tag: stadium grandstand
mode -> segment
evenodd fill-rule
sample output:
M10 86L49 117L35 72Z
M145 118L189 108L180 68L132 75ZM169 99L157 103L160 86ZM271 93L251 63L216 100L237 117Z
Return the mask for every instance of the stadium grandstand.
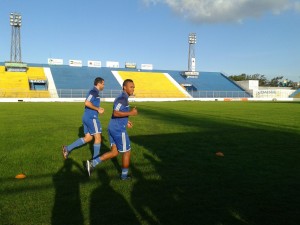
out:
M16 72L6 71L4 66L0 66L0 97L11 98L9 97L26 98L49 98L50 96L47 85L47 79L43 68L37 67L29 67L26 72Z
M183 76L182 71L168 70L146 70L127 68L93 67L85 66L77 67L66 65L28 64L27 70L23 72L12 72L5 69L4 63L0 63L0 98L84 98L95 77L100 76L105 79L105 88L101 95L102 98L114 98L120 93L123 80L128 79L133 79L135 83L135 98L145 98L149 99L153 98L178 99L215 98L253 98L253 93L246 88L231 80L227 76L220 72L200 72L199 76ZM297 90L288 95L289 98L299 98L300 92ZM281 97L275 94L277 98Z
M135 98L218 98L251 97L251 95L238 85L219 72L201 72L198 77L189 78L181 75L181 71L161 70L146 70L122 68L113 68L103 67L97 68L85 66L79 67L74 67L66 65L28 64L28 70L25 72L11 72L5 71L5 66L0 63L0 98L48 98L52 97L67 98L83 98L95 77L100 76L105 79L105 89L101 94L103 98L114 98L120 93L123 80L128 79L133 79L135 83Z

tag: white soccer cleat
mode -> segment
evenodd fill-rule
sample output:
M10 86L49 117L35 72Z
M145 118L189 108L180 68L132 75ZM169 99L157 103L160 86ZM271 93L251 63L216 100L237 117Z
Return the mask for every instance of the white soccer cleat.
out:
M87 160L86 166L87 170L89 176L91 176L91 174L94 168L92 164L92 161L91 160Z

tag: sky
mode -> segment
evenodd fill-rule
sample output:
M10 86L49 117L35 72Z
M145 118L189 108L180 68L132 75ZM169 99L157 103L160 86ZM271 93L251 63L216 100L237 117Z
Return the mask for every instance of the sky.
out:
M293 81L300 81L300 0L87 0L0 0L0 62L10 61L11 29L9 22L9 16L11 12L21 13L22 17L21 38L22 61L28 63L36 63L47 64L48 58L63 59L65 65L70 60L81 60L85 66L88 60L102 61L102 67L109 61L116 61L120 63L120 67L124 67L125 62L136 63L139 68L141 64L152 64L154 69L187 71L189 50L188 37L190 33L197 33L197 42L194 46L197 71L203 71L222 72L227 75L239 75L243 73L250 75L257 74L265 75L268 79L280 76Z

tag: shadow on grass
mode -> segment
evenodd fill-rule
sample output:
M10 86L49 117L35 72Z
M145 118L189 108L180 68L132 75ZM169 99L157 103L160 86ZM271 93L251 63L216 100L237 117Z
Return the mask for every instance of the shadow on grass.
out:
M99 169L97 172L100 183L99 187L94 190L91 194L90 207L90 225L107 225L122 224L135 225L139 224L139 223L134 213L126 200L122 194L116 192L113 188L110 183L110 179L105 170Z
M171 224L175 225L190 224L217 224L240 225L245 224L266 225L276 225L283 224L296 225L300 219L297 210L300 199L297 188L300 184L300 166L296 159L300 157L300 152L296 149L299 145L299 134L295 133L275 130L265 126L254 127L218 122L204 118L189 120L182 118L160 113L159 117L164 123L183 124L202 127L203 131L175 133L171 134L143 135L130 136L131 141L147 150L142 161L132 163L131 168L133 175L136 179L131 196L131 203L146 224ZM218 151L222 151L226 155L220 158L214 154ZM149 165L153 165L154 171L149 173L145 171Z
M277 149L264 149L264 145L248 146L248 142L252 140L250 137L240 149L230 149L227 145L224 149L225 157L217 157L214 150L209 135L201 137L201 133L184 133L176 134L140 136L131 137L132 142L144 146L149 152L144 155L145 165L150 164L154 166L155 170L152 174L143 174L143 162L137 162L131 165L132 172L137 181L133 188L131 199L133 206L145 221L149 224L231 224L257 224L261 225L270 224L297 224L300 218L297 212L297 206L300 199L297 194L300 176L298 172L300 168L294 157L297 156L290 151L288 155L279 155ZM257 136L263 135L263 131L258 131ZM169 144L164 147L162 140ZM157 173L159 178L154 177Z
M69 157L64 163L63 167L53 176L53 182L55 189L55 200L54 205L52 211L52 216L51 221L53 225L64 225L69 224L78 225L82 225L84 220L82 211L81 207L80 192L80 183L87 181L87 176L81 165L80 165ZM72 169L73 167L77 168L76 172Z
M185 134L138 136L132 137L132 142L139 143L146 147L152 154L144 154L144 159L154 166L153 174L149 173L145 175L141 170L132 163L131 168L133 175L137 181L134 186L131 196L131 201L133 206L146 223L144 224L171 224L175 225L190 224L247 224L241 215L237 218L230 214L230 210L237 210L236 214L240 213L230 201L238 201L236 192L233 196L232 191L237 190L237 186L233 186L227 181L223 181L226 175L225 158L216 158L213 152L204 152L199 149L193 148L191 144L195 139L198 134ZM182 144L186 144L186 148L178 149L173 140L180 140ZM161 139L169 143L169 149L160 149ZM160 159L156 160L153 156L154 155Z

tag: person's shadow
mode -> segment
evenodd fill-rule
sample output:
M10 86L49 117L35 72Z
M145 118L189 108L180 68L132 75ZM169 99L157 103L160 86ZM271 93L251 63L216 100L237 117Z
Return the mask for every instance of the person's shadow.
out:
M80 225L84 224L84 220L83 215L81 208L80 191L80 183L86 181L87 181L87 177L82 167L76 162L70 158L69 158L64 161L63 167L53 176L53 181L55 188L55 201L52 212L52 216L51 221L53 225L65 225L69 224L76 225ZM74 165L78 170L72 170Z
M116 192L110 185L110 179L105 170L102 169L97 171L98 175L101 185L93 191L91 195L90 206L90 225L115 225L120 224L125 225L123 224L133 225L140 224L136 216L126 200L121 194Z

